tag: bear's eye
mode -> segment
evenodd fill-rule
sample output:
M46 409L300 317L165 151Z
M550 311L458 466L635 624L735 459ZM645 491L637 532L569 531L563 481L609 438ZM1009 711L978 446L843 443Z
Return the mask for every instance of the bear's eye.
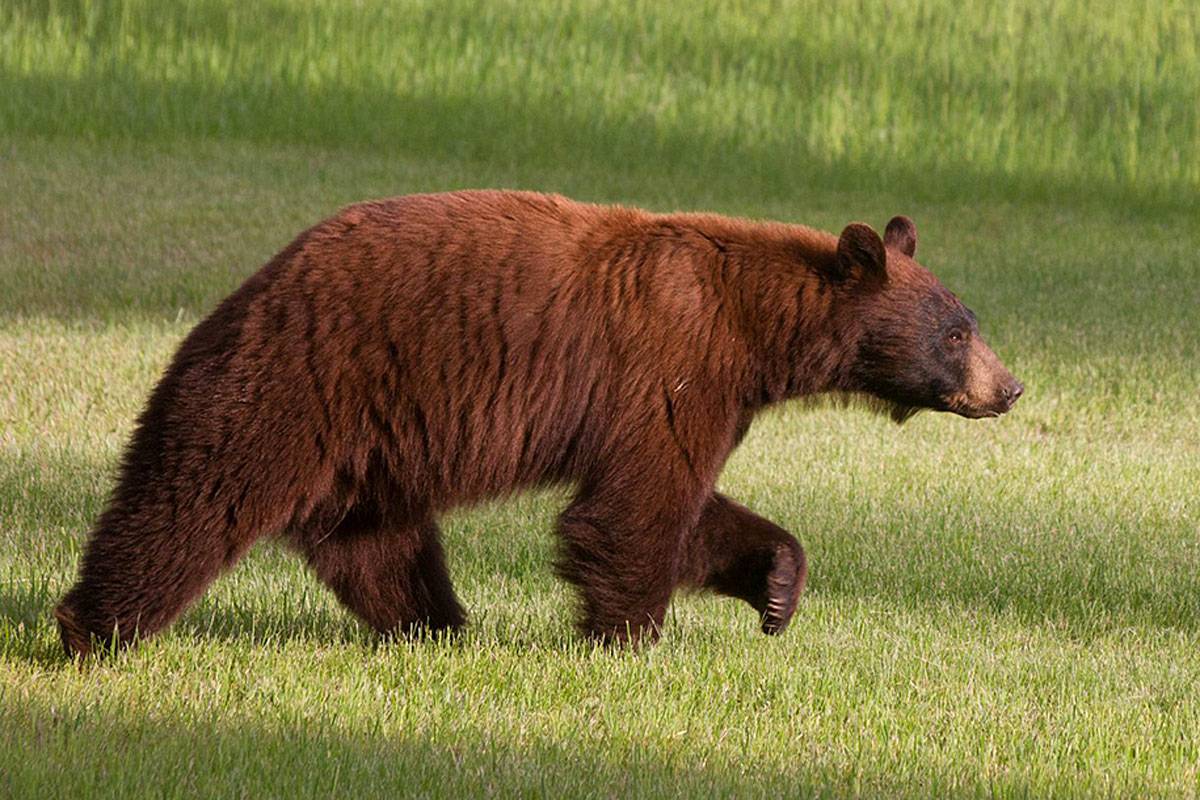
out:
M965 340L965 333L960 330L952 330L947 336L947 342L952 345L961 345Z

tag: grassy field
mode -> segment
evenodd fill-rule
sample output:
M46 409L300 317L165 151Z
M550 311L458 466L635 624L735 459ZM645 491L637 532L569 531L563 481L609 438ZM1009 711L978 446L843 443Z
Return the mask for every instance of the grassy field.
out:
M957 4L949 2L779 3L392 3L283 0L228 9L218 2L16 2L0 6L0 796L629 796L1194 797L1200 795L1200 275L1200 10L1186 2ZM379 644L281 547L263 544L168 632L133 651L80 671L62 660L49 610L73 577L84 533L104 503L116 460L144 397L187 329L302 227L357 198L471 186L558 190L580 198L794 220L828 229L905 212L918 221L922 259L977 312L990 342L1029 388L1014 413L993 423L924 414L901 428L861 412L782 409L760 420L723 474L722 488L799 535L811 557L810 589L785 636L763 638L748 607L706 596L678 597L660 646L633 654L591 649L570 629L571 594L551 576L552 519L568 498L565 489L453 514L446 526L452 573L473 621L460 641Z

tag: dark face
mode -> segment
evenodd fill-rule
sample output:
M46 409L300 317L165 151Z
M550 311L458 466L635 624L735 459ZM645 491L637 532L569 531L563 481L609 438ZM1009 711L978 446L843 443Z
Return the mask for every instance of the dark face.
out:
M980 336L976 316L911 257L915 251L915 230L906 218L896 218L888 227L886 246L880 241L882 268L873 275L869 271L858 288L860 305L858 311L863 327L853 374L854 388L892 404L892 416L899 422L921 409L948 411L970 418L997 417L1011 409L1023 392L1023 385L1014 378ZM868 241L863 247L868 254L875 248L863 231L845 232Z

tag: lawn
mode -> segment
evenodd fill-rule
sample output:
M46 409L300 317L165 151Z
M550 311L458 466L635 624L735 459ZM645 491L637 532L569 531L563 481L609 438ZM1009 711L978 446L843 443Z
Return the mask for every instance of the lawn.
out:
M433 4L283 0L228 9L219 2L17 2L0 7L0 796L830 796L1200 796L1200 298L1200 10L1185 2L1033 2L963 6L950 2L772 3L495 4L462 0ZM567 488L452 514L445 527L453 576L472 622L457 641L381 643L343 611L290 552L266 542L160 638L81 670L63 659L49 612L69 583L137 411L180 339L213 305L305 226L355 199L471 186L526 187L665 210L686 208L796 221L831 230L904 212L917 220L921 258L978 313L985 335L1028 390L1010 416L986 423L924 413L902 427L857 410L781 408L761 418L722 474L721 488L797 534L810 555L810 587L786 635L764 638L749 607L705 595L676 598L660 645L633 653L593 649L571 629L572 594L551 575L553 518L570 497Z

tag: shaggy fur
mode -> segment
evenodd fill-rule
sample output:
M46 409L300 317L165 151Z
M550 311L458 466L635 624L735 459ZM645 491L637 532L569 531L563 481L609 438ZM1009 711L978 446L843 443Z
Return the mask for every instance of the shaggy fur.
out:
M780 632L791 617L806 577L805 555L793 536L712 490L723 464L760 408L790 398L832 392L868 393L904 414L918 407L995 411L1008 375L981 342L952 364L929 343L952 323L973 332L974 318L912 258L916 237L909 220L892 220L885 242L866 225L850 225L840 238L803 227L695 214L659 215L529 193L487 191L411 196L353 206L301 234L188 335L139 419L110 502L89 537L78 580L56 611L67 653L88 653L97 641L123 644L162 629L263 535L283 534L346 606L380 632L454 629L465 620L447 574L436 519L445 510L540 484L567 482L578 490L559 521L560 571L582 594L581 628L592 637L618 642L656 636L674 588L688 584L744 599L760 613L764 632Z

